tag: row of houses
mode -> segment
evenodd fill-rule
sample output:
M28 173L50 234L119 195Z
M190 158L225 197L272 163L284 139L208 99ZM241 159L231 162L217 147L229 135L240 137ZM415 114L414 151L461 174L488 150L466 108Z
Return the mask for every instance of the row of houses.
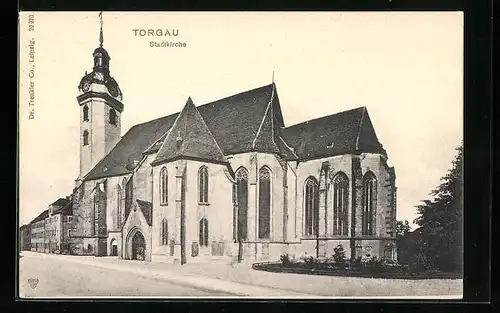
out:
M70 196L64 198L60 198L48 206L48 208L42 212L35 218L31 222L20 227L20 250L41 252L48 253L56 253L58 254L71 252L70 243L71 233L73 225L73 202Z

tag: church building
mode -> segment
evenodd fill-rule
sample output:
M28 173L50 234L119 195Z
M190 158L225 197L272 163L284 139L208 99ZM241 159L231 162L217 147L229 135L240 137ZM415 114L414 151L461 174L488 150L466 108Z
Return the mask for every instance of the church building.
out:
M125 259L181 263L235 260L250 262L279 260L280 255L331 257L335 247L342 245L348 258L369 257L396 259L396 200L395 169L387 164L387 154L377 137L366 107L357 108L286 127L282 114L277 85L273 83L201 105L188 98L181 112L133 126L122 137L121 124L125 109L122 92L110 71L110 56L103 46L103 35L101 27L100 44L93 52L94 68L81 79L77 98L80 115L80 171L73 194L73 227L71 237L73 253L98 256L113 255Z

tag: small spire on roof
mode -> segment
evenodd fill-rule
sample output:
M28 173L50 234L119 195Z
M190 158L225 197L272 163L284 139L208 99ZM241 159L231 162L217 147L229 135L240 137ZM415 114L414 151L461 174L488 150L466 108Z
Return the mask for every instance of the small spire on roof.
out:
M103 45L103 31L102 27L103 23L102 15L103 11L102 10L99 14L100 22L100 35L99 39L100 43L100 47L104 46Z

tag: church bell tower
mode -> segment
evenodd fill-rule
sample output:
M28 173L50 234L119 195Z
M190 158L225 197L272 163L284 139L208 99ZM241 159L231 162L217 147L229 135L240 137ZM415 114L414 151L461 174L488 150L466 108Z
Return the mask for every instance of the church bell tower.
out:
M99 40L100 44L93 52L93 58L94 64L92 73L85 73L78 86L79 94L77 97L80 111L80 165L79 180L83 179L86 174L88 174L101 159L108 154L121 138L121 115L124 109L122 101L123 95L116 81L110 74L110 57L107 51L103 47L103 39L102 18L101 23Z

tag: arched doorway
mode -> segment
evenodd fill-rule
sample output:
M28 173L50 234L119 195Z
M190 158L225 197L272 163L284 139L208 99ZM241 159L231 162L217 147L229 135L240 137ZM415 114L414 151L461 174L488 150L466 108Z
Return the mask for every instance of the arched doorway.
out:
M118 256L118 245L116 239L112 239L111 244L111 248L110 255L113 256Z
M140 231L136 231L131 240L132 241L131 254L131 259L134 260L141 260L141 261L145 260L145 247L146 249L145 241L144 237Z

